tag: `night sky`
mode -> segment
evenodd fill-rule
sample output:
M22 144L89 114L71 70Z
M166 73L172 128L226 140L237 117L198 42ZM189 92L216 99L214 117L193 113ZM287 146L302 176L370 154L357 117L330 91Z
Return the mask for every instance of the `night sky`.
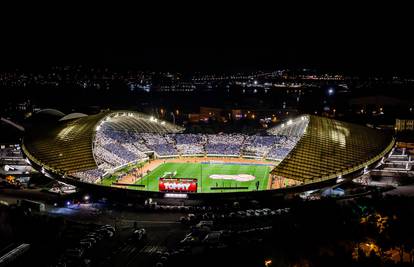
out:
M165 19L159 22L158 17L141 18L142 12L137 12L135 17L116 13L99 16L84 14L81 18L68 12L63 15L69 20L61 19L58 12L52 19L39 16L34 19L26 17L21 20L6 21L0 46L0 68L39 68L56 64L84 64L155 70L204 71L226 71L263 69L268 70L285 67L305 67L354 73L414 74L414 46L410 16L389 11L385 8L381 13L368 9L357 12L359 7L341 12L336 11L304 14L303 10L299 14L293 13L285 14L283 10L264 16L239 17L224 22L213 14L194 20L200 15L196 13L188 17L176 16L173 20ZM121 19L128 16L127 21Z

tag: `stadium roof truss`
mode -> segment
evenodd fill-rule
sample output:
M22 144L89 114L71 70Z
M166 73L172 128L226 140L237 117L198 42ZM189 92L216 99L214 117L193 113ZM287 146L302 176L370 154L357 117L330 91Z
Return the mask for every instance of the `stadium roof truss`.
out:
M48 170L58 174L66 174L93 169L97 168L93 153L93 143L96 131L107 128L121 131L126 130L139 132L156 133L177 133L183 131L183 128L173 124L164 121L160 121L154 118L141 113L128 111L107 111L95 115L85 116L69 120L60 121L53 125L47 130L38 128L33 129L29 135L25 136L23 144L23 149L25 153L32 161Z
M305 119L299 119L304 122L289 123L291 127L280 127L276 129L269 129L273 133L282 133L287 131L294 134L304 133L295 146L280 164L272 170L272 174L276 176L296 180L305 183L310 183L340 177L364 168L369 165L380 159L391 150L394 144L394 139L389 135L374 129L350 123L343 122L323 117L310 115Z

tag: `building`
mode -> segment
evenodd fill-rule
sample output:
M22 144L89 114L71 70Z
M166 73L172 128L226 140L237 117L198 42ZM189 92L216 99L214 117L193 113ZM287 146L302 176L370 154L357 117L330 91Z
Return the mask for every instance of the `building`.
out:
M396 119L395 125L395 129L397 132L408 131L414 131L414 119Z

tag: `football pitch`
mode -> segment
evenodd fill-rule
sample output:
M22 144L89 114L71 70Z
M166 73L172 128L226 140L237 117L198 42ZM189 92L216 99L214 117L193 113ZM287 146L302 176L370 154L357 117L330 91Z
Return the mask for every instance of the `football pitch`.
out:
M128 187L140 190L159 191L159 178L163 177L165 173L176 172L175 178L196 178L198 181L197 192L227 192L250 191L256 190L257 181L259 190L267 190L269 174L271 167L266 165L253 164L215 163L174 163L168 162L160 165L147 175L135 183L139 185L144 185L144 187ZM243 181L243 179L238 179L238 175L243 175L240 177L248 177L247 181ZM223 188L221 189L211 189L213 188ZM238 187L238 189L233 188Z

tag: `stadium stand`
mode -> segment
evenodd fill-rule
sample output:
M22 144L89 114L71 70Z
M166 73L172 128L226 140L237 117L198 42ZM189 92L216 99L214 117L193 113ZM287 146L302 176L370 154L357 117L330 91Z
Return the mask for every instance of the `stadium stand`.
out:
M205 155L205 149L204 147L207 141L207 137L205 135L197 134L177 134L172 136L173 139L175 139L176 147L180 155Z
M254 135L250 136L239 134L212 134L208 135L200 134L155 134L130 132L124 131L120 132L116 130L105 128L105 130L98 131L95 136L94 153L99 169L107 171L118 168L132 162L142 161L148 158L145 153L154 152L158 157L193 156L215 155L252 157L259 159L280 160L284 158L295 145L297 138L293 137L271 135L267 136Z
M73 173L73 176L80 178L80 179L82 182L93 183L99 183L104 173L104 171L99 169L92 169L94 170L90 170L79 172L77 172Z
M243 149L243 156L248 156L259 157L261 158L268 153L274 144L279 142L282 138L283 137L277 136L266 136L254 135L246 138Z
M155 152L159 156L178 156L178 152L176 148L175 147L175 143L173 139L168 135L154 134L144 133L139 134L144 141L148 148L149 148Z
M240 134L211 134L207 136L207 143L205 147L207 155L234 156L240 156L242 147L245 140L247 136Z
M270 150L268 152L266 156L266 159L273 160L278 160L280 161L284 159L295 146L299 139L298 137L290 136L279 136L278 142L274 143Z

